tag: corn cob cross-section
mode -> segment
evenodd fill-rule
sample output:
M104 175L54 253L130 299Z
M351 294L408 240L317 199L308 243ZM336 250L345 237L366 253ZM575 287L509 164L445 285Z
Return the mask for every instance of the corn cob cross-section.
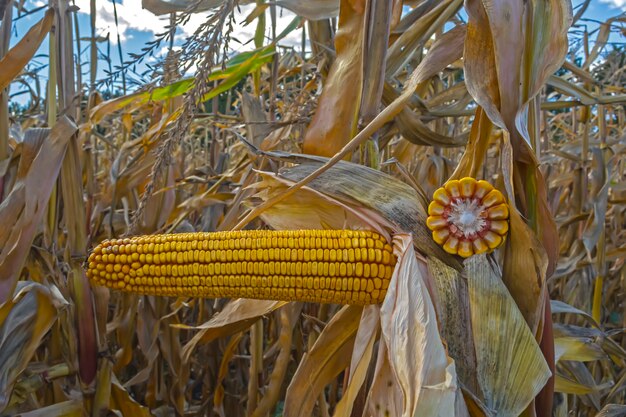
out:
M245 231L151 235L104 241L94 249L89 258L87 275L94 284L138 294L170 296L187 296L209 298L245 298L347 304L372 304L381 302L385 296L396 260L391 247L381 235L370 231L338 230L313 230L279 231L255 230Z
M508 206L501 192L486 181L466 177L459 180L452 180L448 182L434 192L433 199L428 208L427 226L433 231L433 239L444 248L446 252L466 258L470 256L494 250L503 242L509 228L508 222L509 214Z

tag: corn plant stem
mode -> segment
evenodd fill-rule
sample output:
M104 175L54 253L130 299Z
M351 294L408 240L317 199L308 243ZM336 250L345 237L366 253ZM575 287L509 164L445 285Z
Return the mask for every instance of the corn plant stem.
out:
M9 156L9 145L8 141L9 135L8 93L8 88L7 88L0 92L0 162L4 161ZM12 20L12 1L9 1L2 17L0 31L0 60L8 51L11 34ZM2 201L2 192L0 192L0 201Z
M96 86L97 66L97 56L96 33L96 0L90 0L90 26L91 30L90 47L90 94L94 94Z
M248 397L246 413L247 416L251 416L256 408L258 403L259 380L262 375L263 367L263 323L262 319L258 319L252 326L250 330L250 353L251 357L250 364L248 388Z
M49 65L46 103L47 121L48 127L51 128L56 124L57 114L57 70L56 37L56 31L52 30L49 35ZM55 183L52 189L46 216L46 226L44 229L44 246L50 250L56 242L57 234L56 235L57 213L57 196L58 188Z
M117 46L118 54L120 62L120 66L123 66L123 56L120 36L120 32L118 22L118 18L116 4L116 0L113 0L114 21L115 21L117 40ZM122 80L122 86L123 94L126 95L126 82L125 71L123 68L121 72Z
M279 398L282 384L284 380L291 355L293 328L295 321L295 312L301 309L292 307L290 308L283 308L279 311L281 327L279 338L280 350L274 365L266 392L255 410L251 415L253 417L263 417L267 415L275 405Z
M9 124L8 101L8 87L0 92L0 162L4 161L9 155ZM12 1L9 0L5 6L3 16L1 16L0 41L0 59L6 54L9 48L9 43L11 34L12 18ZM3 200L5 178L3 174L0 178L0 204Z

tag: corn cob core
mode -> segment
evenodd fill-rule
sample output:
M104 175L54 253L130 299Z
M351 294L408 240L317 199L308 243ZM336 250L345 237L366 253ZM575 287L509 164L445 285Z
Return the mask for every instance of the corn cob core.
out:
M391 247L381 235L370 231L338 230L313 230L279 231L255 230L243 231L151 235L102 241L90 254L87 275L94 284L132 293L167 296L185 296L209 298L245 298L347 304L372 304L381 302L385 296L396 260Z
M433 199L428 208L427 226L432 230L433 239L449 253L456 254L464 258L493 250L502 244L509 228L508 222L509 210L502 193L486 181L467 177L458 180L450 180L433 193Z

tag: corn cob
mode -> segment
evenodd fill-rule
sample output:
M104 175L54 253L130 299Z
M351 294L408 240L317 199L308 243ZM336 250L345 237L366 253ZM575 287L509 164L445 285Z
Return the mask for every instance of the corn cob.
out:
M508 221L509 213L508 207L502 194L490 184L482 179L478 181L470 177L466 177L459 180L451 180L435 191L433 195L433 199L428 208L427 226L432 230L433 239L444 248L446 252L458 255L465 258L473 255L491 251L501 245L509 229Z
M370 231L336 230L313 230L279 231L256 230L222 232L151 235L104 241L94 249L89 258L87 275L94 284L132 293L167 296L185 296L209 298L245 298L363 305L379 303L385 296L396 260L391 247L381 235Z

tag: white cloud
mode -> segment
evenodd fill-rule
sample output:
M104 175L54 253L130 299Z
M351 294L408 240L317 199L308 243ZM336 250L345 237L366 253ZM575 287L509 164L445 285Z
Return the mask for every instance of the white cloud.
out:
M142 8L140 0L124 0L116 3L118 20L117 29L115 23L113 3L108 0L96 2L96 22L97 34L102 35L110 34L110 40L116 44L118 28L121 42L125 42L132 37L130 30L134 30L152 33L162 33L169 22L169 15L157 16ZM247 26L243 26L244 19L254 8L254 4L242 6L235 14L236 24L232 35L244 44L253 37L256 26L255 22ZM208 12L203 12L192 15L187 23L179 28L179 34L175 39L180 42L188 36L192 35L205 20ZM277 35L294 19L294 14L286 10L278 8ZM280 42L285 45L299 45L300 39L299 31L296 31ZM89 0L76 0L76 4L80 9L81 13L90 14ZM243 50L252 48L254 43L241 47L233 43L232 48ZM268 31L270 26L269 12L267 13Z
M116 4L118 20L118 26L120 38L122 42L126 41L131 35L127 32L131 29L156 33L162 32L167 24L169 19L156 16L141 7L141 1L135 0L124 0L120 3ZM117 33L114 15L114 7L112 1L96 1L96 27L98 35L105 35L110 32L112 42L117 42ZM90 14L90 0L76 0L76 5L80 8L80 12Z
M602 3L606 3L611 5L616 8L619 8L623 10L626 10L626 0L601 0Z

